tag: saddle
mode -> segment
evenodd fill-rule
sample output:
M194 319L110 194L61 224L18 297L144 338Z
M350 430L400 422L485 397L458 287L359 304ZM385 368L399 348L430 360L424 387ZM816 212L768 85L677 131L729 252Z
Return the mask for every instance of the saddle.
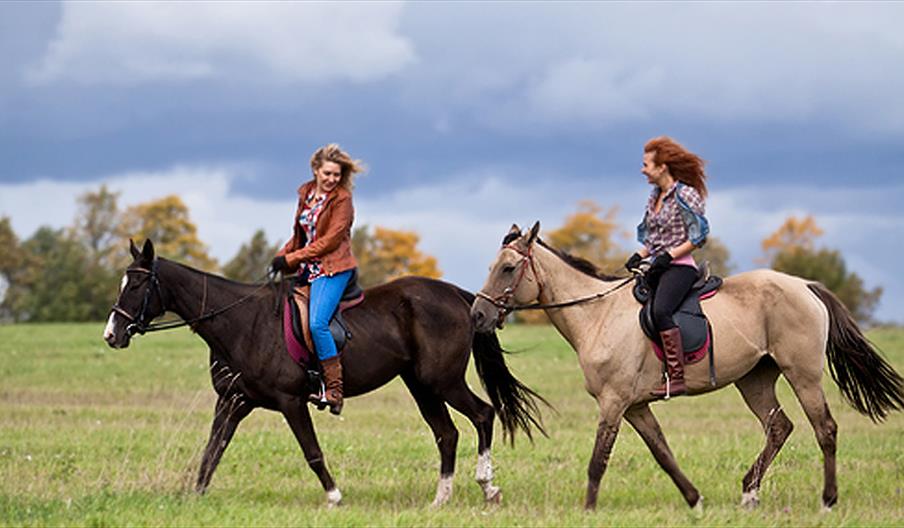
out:
M711 276L705 263L700 269L698 278L673 316L675 323L679 326L682 342L682 347L685 352L685 365L701 361L709 350L712 365L712 341L710 325L700 305L700 301L711 297L716 294L723 281L721 277ZM633 291L636 300L642 304L639 316L641 328L652 343L654 351L661 361L663 356L661 339L652 319L652 292L643 275L638 275Z
M296 363L306 367L311 366L318 370L318 362L309 326L309 315L310 285L305 283L295 285L285 299L283 317L283 329L288 353ZM343 317L343 312L356 306L364 300L364 292L357 282L357 270L355 270L349 280L336 311L332 316L329 327L337 348L341 352L345 347L348 341L352 339L352 335Z

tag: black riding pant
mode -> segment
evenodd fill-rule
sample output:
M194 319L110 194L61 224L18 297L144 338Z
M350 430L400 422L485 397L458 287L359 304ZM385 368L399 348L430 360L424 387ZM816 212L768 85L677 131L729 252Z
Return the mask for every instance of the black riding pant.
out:
M698 272L696 268L684 265L671 265L659 278L658 283L655 288L652 307L652 316L655 327L659 331L664 331L677 326L672 317L697 279Z

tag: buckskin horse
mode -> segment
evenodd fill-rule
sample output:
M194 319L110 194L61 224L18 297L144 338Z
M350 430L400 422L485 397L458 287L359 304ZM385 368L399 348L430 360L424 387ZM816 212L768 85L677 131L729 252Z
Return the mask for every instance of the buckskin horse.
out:
M400 375L434 435L441 459L440 476L433 505L440 506L451 498L458 432L448 412L447 403L467 417L478 431L478 458L476 478L488 503L501 501L501 491L494 484L490 453L495 415L499 418L510 441L518 428L531 437L531 428L543 431L537 404L543 399L516 379L507 368L496 334L475 333L468 309L475 296L451 284L425 278L407 277L366 290L364 302L343 315L353 337L342 354L346 395L353 396L372 391ZM112 310L103 337L112 348L126 348L134 334L188 324L209 346L213 386L218 395L209 440L203 455L195 490L203 494L239 423L256 407L281 412L301 447L307 462L325 489L328 506L337 506L343 498L324 462L307 405L307 397L311 390L305 369L294 362L286 352L281 316L287 288L265 283L258 285L241 284L156 256L151 240L146 240L141 251L130 241L133 262L125 270L118 299ZM492 406L479 399L469 388L464 378L470 350L474 355L477 373L491 400ZM183 318L181 323L150 323L168 310Z
M837 426L830 413L821 384L826 357L833 378L845 399L860 413L880 422L891 411L904 409L904 381L867 341L842 303L824 285L770 270L756 270L727 278L718 293L701 304L712 325L718 369L717 381L712 386L705 361L685 367L689 395L700 394L734 384L765 430L765 446L742 481L742 505L751 509L759 503L758 492L764 474L794 427L775 398L775 384L780 373L788 380L812 426L823 455L824 474L823 509L830 509L837 501L835 463ZM600 413L595 443L589 463L585 509L596 507L600 483L623 418L640 434L660 466L669 474L690 507L702 511L702 496L680 469L648 404L654 399L650 392L661 383L661 367L638 323L639 306L628 287L632 280L604 276L591 263L555 249L538 239L539 222L526 234L513 225L495 259L486 282L471 308L478 331L493 331L514 308L543 308L555 327L576 351L588 391L597 400Z

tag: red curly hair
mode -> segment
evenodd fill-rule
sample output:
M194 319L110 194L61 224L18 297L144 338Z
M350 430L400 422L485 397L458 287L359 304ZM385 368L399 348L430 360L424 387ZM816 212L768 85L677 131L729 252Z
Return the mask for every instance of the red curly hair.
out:
M673 178L694 188L703 197L707 197L706 176L704 170L705 160L694 154L670 137L662 136L649 140L644 147L644 152L653 152L653 162L658 165L665 164Z

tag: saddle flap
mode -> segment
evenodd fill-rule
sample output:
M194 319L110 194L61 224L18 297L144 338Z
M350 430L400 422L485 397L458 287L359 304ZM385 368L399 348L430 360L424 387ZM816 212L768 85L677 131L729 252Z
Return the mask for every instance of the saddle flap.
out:
M309 325L309 310L310 288L309 284L304 286L297 286L293 289L292 296L295 302L291 303L294 306L293 311L293 329L297 337L305 343L309 350L315 351Z
M708 335L708 323L699 301L713 296L723 282L721 277L709 275L708 266L703 266L697 280L674 314L673 319L680 329L683 348L686 353L698 350L706 344ZM645 334L653 343L661 346L660 338L652 319L652 295L643 277L638 277L634 292L637 299L643 303L639 316L641 327Z
M292 312L292 326L297 338L301 341L312 351L316 351L310 330L309 315L310 285L297 286L293 289L291 306ZM341 313L358 305L364 300L364 292L354 283L353 295L346 299L346 295L343 295L343 299L330 321L329 328L338 350L343 350L347 342L351 337L351 333Z

